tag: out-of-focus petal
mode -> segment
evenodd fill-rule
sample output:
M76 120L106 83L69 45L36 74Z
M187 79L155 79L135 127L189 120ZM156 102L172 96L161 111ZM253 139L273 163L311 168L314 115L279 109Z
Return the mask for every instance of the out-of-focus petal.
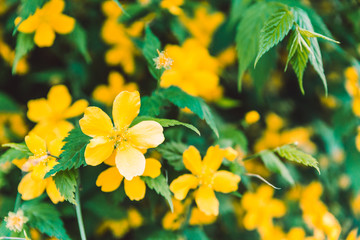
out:
M64 118L71 118L80 115L84 112L88 105L88 102L85 100L82 99L75 102L75 103L66 110L64 114Z
M174 197L179 200L183 200L186 196L188 192L190 189L194 189L198 186L199 180L194 175L190 174L185 174L181 176L180 176L174 180L172 182L170 185L170 190L174 193Z
M238 188L238 182L239 184L241 178L239 176L232 173L228 171L222 170L217 172L216 172L213 177L213 189L218 192L227 193L229 193L237 190Z
M210 188L206 186L200 186L198 190L196 191L195 198L196 203L199 209L207 215L213 215L217 216L219 212L219 202L216 197L214 191Z
M126 195L131 199L129 200L134 200L138 201L144 198L146 191L146 186L144 181L140 179L139 175L138 177L135 177L131 180L130 181L125 179L124 183L124 187Z
M35 32L34 41L38 47L48 47L52 46L55 39L55 33L54 31L49 24L45 23L41 23Z
M193 174L198 175L200 174L202 170L202 166L201 157L199 151L193 146L191 146L183 152L183 162L186 168L193 173Z

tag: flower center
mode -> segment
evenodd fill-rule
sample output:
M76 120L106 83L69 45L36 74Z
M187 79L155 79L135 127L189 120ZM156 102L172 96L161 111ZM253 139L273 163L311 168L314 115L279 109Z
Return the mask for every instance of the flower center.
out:
M47 153L45 152L40 154L36 154L34 155L29 157L28 161L21 167L21 170L26 172L30 171L31 168L37 165L42 162L45 162L48 158L49 157Z
M213 181L213 171L211 171L211 170L207 168L203 168L201 172L198 176L200 186L201 185L208 186L208 187L212 187Z
M120 148L129 141L128 129L123 129L117 130L115 127L113 130L114 132L111 138L109 139L114 140L114 147L116 148L120 147Z

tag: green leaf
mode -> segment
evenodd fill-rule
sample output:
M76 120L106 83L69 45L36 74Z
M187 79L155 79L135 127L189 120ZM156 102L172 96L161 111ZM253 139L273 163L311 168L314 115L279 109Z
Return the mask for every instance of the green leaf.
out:
M312 37L321 38L325 40L339 44L341 43L337 41L327 37L318 33L313 32L305 29L300 29L300 33L303 35L307 36L308 37Z
M34 46L33 35L31 34L18 33L17 38L15 50L15 55L12 68L12 73L15 74L17 65L18 63L21 59L23 57L34 48ZM32 1L27 1L30 2Z
M109 201L106 197L105 194L98 194L93 197L89 199L87 199L84 203L84 207L93 213L97 216L101 218L112 219L117 220L127 218L127 212L125 209L121 208L121 205L117 204L116 205L113 201Z
M5 237L10 237L12 232L12 231L7 228L6 226L6 222L4 221L2 221L0 225L0 236Z
M219 134L213 117L210 109L203 99L196 97L190 95L183 91L179 88L175 86L170 86L169 88L163 89L160 90L161 94L168 100L180 108L185 108L185 107L189 108L192 112L202 119L204 119L209 126L213 130L217 137L219 137Z
M163 127L182 126L183 126L193 131L199 135L199 136L201 135L198 129L194 126L190 124L181 122L177 120L171 119L166 119L156 118L145 116L140 116L133 120L132 125L135 125L143 121L153 121L157 122Z
M284 4L284 8L281 8L268 19L260 34L259 47L259 51L255 61L254 66L255 67L259 59L271 48L276 45L283 40L288 33L292 27L294 22L294 17L291 11L290 12Z
M161 95L157 94L155 92L150 96L145 96L141 98L141 106L139 115L142 116L151 116L155 117L159 115L161 106L163 106L165 101Z
M280 174L286 181L292 185L294 185L295 182L286 166L285 165L272 151L264 150L266 151L261 152L260 156L262 160L266 167L267 168L272 172Z
M167 160L170 165L173 166L176 171L180 171L185 169L183 162L183 152L189 147L183 143L179 142L169 142L167 143L161 144L157 149L158 152L161 153L162 157Z
M235 147L233 146L238 145L246 152L248 149L248 142L246 137L244 133L240 130L235 127L231 126L225 126L227 127L223 127L220 132L220 136L221 136L218 142L220 142L223 140L230 140L232 143L231 147ZM223 147L229 147L229 145L227 146L220 146Z
M165 69L156 69L155 67L155 63L153 59L157 57L158 55L157 51L159 50L160 52L161 48L161 43L159 39L153 34L148 24L145 28L145 40L144 45L142 51L148 63L148 67L150 72L154 78L158 81L159 81L161 76Z
M185 237L185 239L190 240L209 240L209 239L206 235L203 229L202 229L198 227L189 227L191 228L186 228L183 233L184 233Z
M32 227L38 229L41 233L45 233L49 236L64 240L70 239L66 232L61 219L59 213L56 208L52 204L44 203L40 203L35 200L31 201L27 201L22 204L21 208L24 212L24 215L30 219L28 223Z
M19 159L28 158L29 156L29 155L24 153L24 152L14 149L10 149L8 150L0 156L0 164L2 164L11 161L15 159Z
M167 180L162 174L155 178L147 177L142 177L146 184L149 188L154 190L159 194L163 196L167 201L171 209L172 212L173 210L172 197Z
M83 133L80 128L75 128L69 132L69 135L62 141L66 142L62 149L63 151L59 157L59 164L55 165L53 169L48 172L44 177L48 177L60 171L74 168L78 168L83 165L87 165L86 164L84 156L85 147L89 142L91 138Z
M46 0L34 0L30 1L26 0L21 0L20 10L19 13L19 17L21 17L21 21L15 26L13 33L14 36L17 31L18 27L21 23L23 21L29 17L30 15L34 14L37 8L41 8L43 5L45 1Z
M310 155L296 148L295 146L291 145L284 145L284 146L276 148L275 151L278 154L282 157L288 160L296 162L304 165L314 167L320 174L320 172L317 160Z
M242 79L244 74L246 70L256 57L258 52L259 34L265 23L267 19L273 12L277 10L278 4L274 3L258 2L247 9L244 13L242 19L237 28L236 43L237 53L239 61L238 84L239 91L241 91L242 83Z
M25 143L5 143L7 144L3 144L2 147L9 147L18 151L22 152L24 155L29 156L33 155L33 154L29 149Z
M60 171L56 173L57 174L53 177L55 182L56 186L60 193L65 199L66 200L75 205L76 203L75 198L75 194L77 183L78 174L77 170L73 169L70 170Z
M73 31L68 35L69 39L73 42L76 47L80 52L84 58L87 63L89 63L91 62L91 58L87 48L87 36L86 31L82 28L78 22L77 22Z
M0 112L15 113L17 113L21 112L20 109L19 105L9 96L6 94L2 92L0 92Z
M289 62L290 62L298 79L300 89L301 89L302 94L304 94L303 81L303 74L305 70L311 49L310 48L310 41L308 37L304 36L300 33L300 28L297 26L290 36L290 38L288 44L289 53L285 69L286 70Z

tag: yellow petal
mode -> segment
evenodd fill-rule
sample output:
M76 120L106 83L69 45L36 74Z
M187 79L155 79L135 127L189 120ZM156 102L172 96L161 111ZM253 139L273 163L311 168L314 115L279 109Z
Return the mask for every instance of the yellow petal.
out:
M191 189L195 189L198 185L199 181L194 175L190 174L185 174L181 176L180 176L174 180L172 182L170 185L170 190L174 193L174 197L179 200L183 200L186 196L189 190Z
M115 162L116 152L118 151L113 151L113 152L110 157L105 160L104 163L110 166L116 166Z
M39 15L36 11L35 14L30 16L26 19L20 23L19 28L18 26L18 31L25 33L33 33L38 27L40 23ZM16 23L15 23L16 25L18 24ZM21 19L19 20L21 21Z
M190 146L189 148L184 151L183 156L183 162L186 168L193 173L193 174L198 175L200 174L202 170L202 166L201 157L199 152L194 146Z
M219 202L216 197L214 191L210 188L206 186L200 186L198 190L196 191L195 200L197 205L199 209L207 215L213 215L217 216L219 212Z
M129 129L128 134L131 144L136 147L143 149L152 148L156 147L160 144L165 140L163 133L163 129L161 125L158 123L154 121L142 121Z
M60 34L67 34L73 31L73 30L75 26L75 19L66 15L62 14L58 14L60 15L53 16L51 19L51 25L52 27L55 31L56 32Z
M55 15L56 13L60 13L64 10L65 4L66 3L62 0L51 0L47 2L46 2L43 7L42 9L52 15Z
M87 135L92 137L99 136L108 136L111 132L113 128L113 126L111 120L108 115L99 108L97 107L89 107L85 109L84 117L78 122L83 133Z
M49 24L43 23L41 23L35 32L34 41L38 47L51 47L55 39L55 33L54 31Z
M147 158L146 161L145 168L144 172L142 176L148 176L152 178L154 178L158 177L161 173L161 163L157 160L153 158Z
M213 189L218 192L227 193L229 193L237 190L238 188L238 184L240 181L240 177L228 171L222 170L217 172L216 172L213 177Z
M46 143L43 139L38 136L34 134L30 134L24 138L27 146L31 152L35 155L41 156L42 155L46 155L47 152Z
M221 166L224 155L224 151L222 149L221 150L217 144L216 146L212 146L208 148L207 152L203 160L203 166L212 170L215 171Z
M51 88L48 94L48 102L54 113L62 114L70 105L72 101L72 98L66 86L64 85L58 85L51 87Z
M61 195L59 191L56 187L55 181L54 181L52 177L50 177L47 181L46 191L49 197L54 204L58 204L56 203L64 201L64 197L62 196Z
M124 92L119 93L116 97L113 104L113 117L114 123L116 127L118 130L127 128L131 123L135 117L139 114L140 108L140 95L138 91L130 92L126 91L122 91Z
M126 195L128 196L130 200L134 200L138 201L144 198L146 191L146 186L144 181L139 178L141 177L135 177L131 180L130 181L125 179L124 183L124 187Z
M88 165L95 166L100 164L108 158L109 158L114 150L114 143L111 141L103 137L98 137L91 139L89 144L86 147L84 155L85 156L85 160Z
M64 114L64 118L71 118L76 116L81 115L88 106L88 102L85 100L82 99L75 102L75 103L66 110Z
M101 172L96 181L96 185L102 188L100 189L104 192L111 192L116 190L120 185L123 179L123 176L121 176L117 168L115 167L111 167L105 170L106 171Z
M234 149L231 147L226 147L228 148L224 149L224 157L230 161L234 161L238 155L238 152Z
M143 154L138 150L130 146L122 146L117 149L116 157L115 159L116 165L121 175L123 175L127 180L131 180L133 177L140 176L144 173L145 167L145 158Z
M64 145L64 143L61 138L57 138L53 140L49 143L48 151L49 149L50 154L54 156L59 157L62 151L61 150Z
M46 186L46 181L44 180L35 180L31 177L31 173L29 173L25 175L20 182L18 187L18 191L21 195L22 193L22 199L25 200L30 200L36 198L41 195L44 191Z
M189 224L192 225L199 225L210 224L216 221L216 216L212 215L207 215L198 208L197 207L193 207L191 212L191 216L189 220Z
M50 116L51 112L51 108L46 99L42 98L41 99L31 100L28 103L28 109L27 116L31 121L36 122L42 121L47 119Z

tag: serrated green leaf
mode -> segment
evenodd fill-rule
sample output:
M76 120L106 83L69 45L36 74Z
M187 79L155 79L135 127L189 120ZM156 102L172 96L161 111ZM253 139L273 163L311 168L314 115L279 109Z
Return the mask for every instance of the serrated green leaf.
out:
M326 78L324 72L322 59L321 52L318 41L316 37L311 37L310 40L310 49L311 53L309 57L310 61L310 62L322 80L326 96L328 91ZM312 24L309 17L305 11L299 8L294 7L292 11L293 11L295 19L295 20L302 30L306 30L312 32L314 31ZM309 37L304 34L303 33L302 36L306 36L308 39Z
M183 152L189 147L183 143L179 142L169 142L167 143L161 144L157 149L158 152L161 153L162 157L167 160L170 165L173 166L176 171L180 171L185 169L183 162L183 156L182 158Z
M308 37L312 37L321 38L325 40L339 44L341 43L337 41L320 34L304 29L300 29L300 33L303 35L307 36Z
M10 149L8 150L0 156L0 164L2 164L8 162L9 162L15 159L19 159L28 158L29 156L21 151L14 149Z
M12 73L15 74L17 65L18 63L21 59L23 57L34 48L34 46L33 35L31 34L18 33L17 38L15 50L15 55L12 68ZM32 1L27 1L30 2Z
M77 170L73 169L70 170L60 171L56 173L56 174L53 178L55 182L56 186L60 193L64 198L66 200L75 205L76 203L75 198L75 194L77 183L78 174Z
M294 22L294 17L291 11L289 11L286 7L280 9L269 18L262 29L260 34L259 45L259 51L255 61L254 66L255 67L259 59L270 49L284 39L284 38L288 33L292 27Z
M169 86L171 87L164 89L159 90L164 97L164 98L168 100L180 108L185 108L185 107L189 108L192 112L202 119L206 121L206 122L214 132L218 138L219 134L213 117L210 109L203 99L196 97L190 95L183 91L179 88L175 86Z
M40 203L35 200L31 201L27 201L22 204L21 208L24 212L24 215L30 219L28 223L32 227L38 229L41 233L45 233L49 236L64 240L70 239L66 232L61 219L59 213L56 208L52 204L44 203Z
M161 95L154 93L150 96L145 96L141 98L141 106L139 115L142 116L151 116L155 117L159 115L161 107L164 106L164 101L165 101Z
M73 42L76 47L80 52L84 58L87 63L89 63L91 62L91 58L87 48L87 35L85 30L80 26L78 22L75 25L74 30L68 35L69 39Z
M155 190L155 191L166 199L171 209L172 212L173 210L172 196L171 194L168 183L166 178L162 175L162 174L155 178L147 177L142 177L146 184L149 188Z
M155 67L155 63L153 59L157 57L158 55L157 51L161 51L161 43L159 39L153 34L148 24L145 28L145 40L144 45L142 51L148 63L148 68L153 77L158 81L159 81L162 74L165 70L166 69L156 69Z
M276 148L274 151L282 157L290 161L293 161L304 165L314 167L320 174L320 171L317 160L310 155L296 148L295 146L291 145L284 145L284 146Z
M260 156L263 162L268 169L273 172L276 173L280 174L286 181L292 185L294 185L294 180L291 175L289 171L283 162L271 151L266 150L266 151L261 152Z
M190 124L181 122L177 120L171 119L166 119L156 118L145 116L142 116L135 118L131 125L135 125L143 121L153 121L157 122L163 127L182 126L183 126L193 131L199 135L199 136L201 135L198 129L194 126Z
M2 147L9 147L16 150L21 152L28 157L29 156L33 155L33 154L29 149L25 143L5 143L7 144L3 144Z
M242 78L246 70L249 66L255 59L258 52L258 42L260 32L264 25L268 17L275 11L276 11L279 5L273 2L258 2L247 9L244 13L241 21L238 26L237 30L236 39L236 43L237 53L239 61L238 84L239 91L241 91L242 83Z
M13 113L17 113L21 112L20 109L19 105L9 96L6 94L2 92L0 92L0 112Z
M60 171L74 168L78 168L83 165L87 165L86 164L84 156L85 147L89 142L91 138L83 133L80 128L75 128L69 132L69 135L63 140L65 144L62 149L63 151L59 157L59 164L55 165L53 169L48 172L44 177L48 177Z

